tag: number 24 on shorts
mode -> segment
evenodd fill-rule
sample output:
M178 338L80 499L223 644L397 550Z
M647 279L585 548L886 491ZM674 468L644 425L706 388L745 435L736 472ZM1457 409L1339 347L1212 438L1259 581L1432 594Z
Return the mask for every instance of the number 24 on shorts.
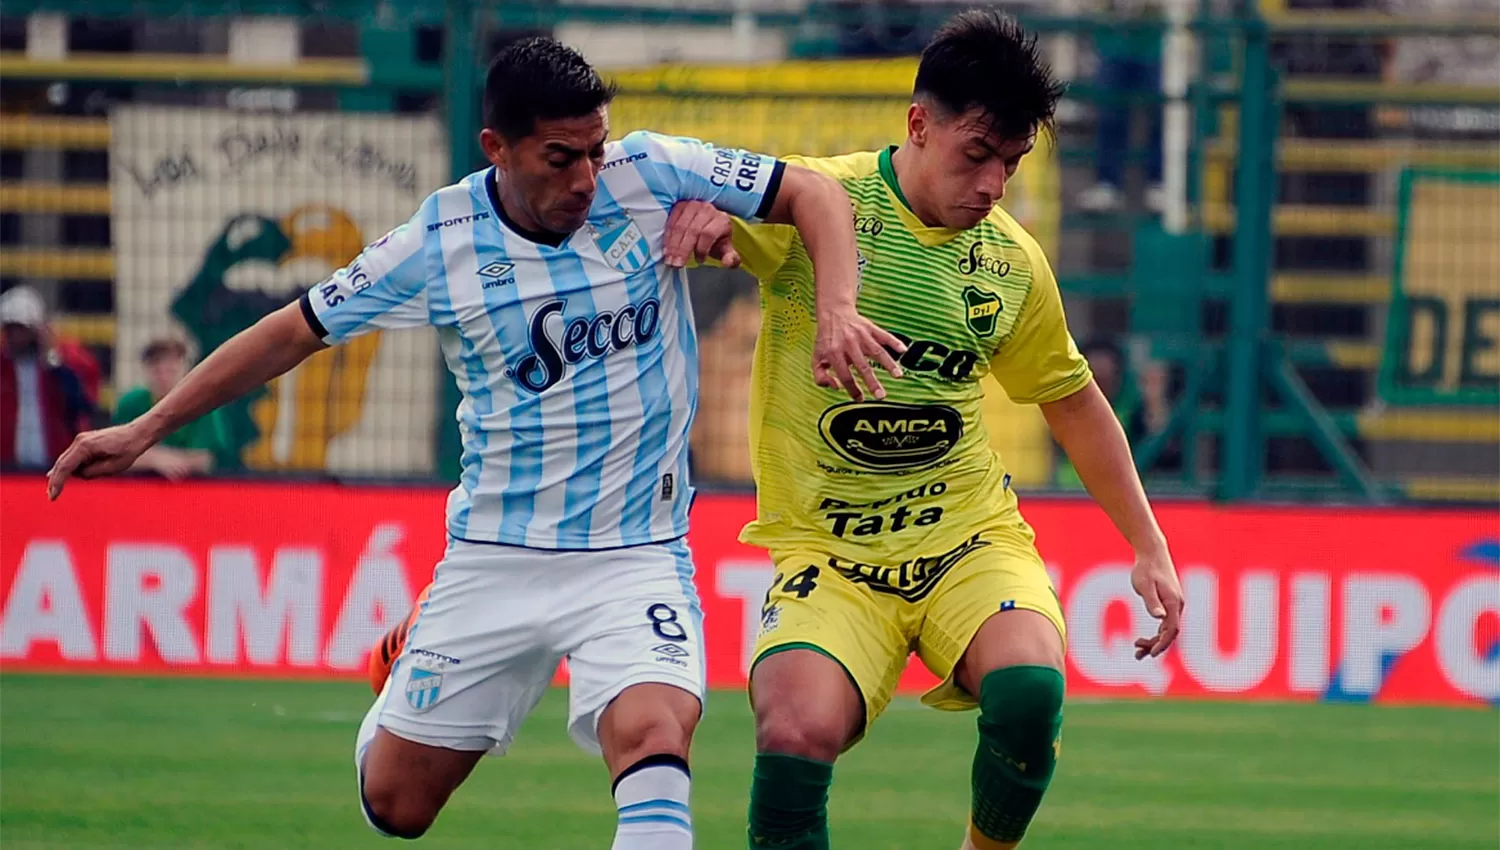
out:
M798 599L805 599L816 587L821 571L817 565L810 565L788 578L780 571L774 575L764 599L761 611L762 630L767 631L775 626L769 625L776 621L773 612L774 606L771 600L771 594L779 584L783 593L795 593Z
M787 579L783 573L775 573L765 599L765 606L770 606L770 593L779 583L783 593L795 593L798 599L804 599L817 587L817 580L821 572L820 568L815 565L810 565Z

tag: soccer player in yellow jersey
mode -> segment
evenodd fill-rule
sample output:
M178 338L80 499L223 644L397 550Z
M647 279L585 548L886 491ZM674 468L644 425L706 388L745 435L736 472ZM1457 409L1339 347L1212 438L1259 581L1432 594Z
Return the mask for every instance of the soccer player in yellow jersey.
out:
M765 602L750 682L758 741L748 825L750 847L807 850L829 847L825 808L835 758L861 739L886 706L911 651L944 681L922 699L941 710L979 709L979 743L973 764L971 816L965 848L1011 848L1021 840L1053 775L1063 714L1065 629L1059 602L980 415L987 374L1016 402L1037 404L1088 488L1135 551L1133 585L1160 624L1157 634L1137 640L1138 657L1160 655L1176 638L1183 599L1175 569L1134 467L1125 435L1068 333L1056 280L1036 241L996 204L1039 132L1048 132L1062 90L1038 56L1035 38L995 11L974 10L950 19L923 52L908 117L908 138L899 148L792 162L837 178L852 198L862 270L858 311L903 340L903 379L887 382L885 399L856 401L805 379L816 336L809 256L793 227L735 222L734 247L761 284L763 323L754 364L750 435L759 514L741 538L769 549L776 571Z

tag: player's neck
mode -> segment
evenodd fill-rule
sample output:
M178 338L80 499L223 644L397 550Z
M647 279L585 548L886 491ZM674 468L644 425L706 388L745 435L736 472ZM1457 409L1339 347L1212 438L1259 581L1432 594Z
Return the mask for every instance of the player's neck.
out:
M899 191L899 195L911 212L927 227L942 227L941 221L932 211L921 191L920 181L913 179L914 168L911 159L911 154L906 144L902 144L891 155L891 166Z

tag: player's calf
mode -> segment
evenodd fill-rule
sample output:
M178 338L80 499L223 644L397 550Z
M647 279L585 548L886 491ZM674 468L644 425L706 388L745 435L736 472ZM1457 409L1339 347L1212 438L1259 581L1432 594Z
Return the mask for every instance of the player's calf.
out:
M618 811L617 829L612 850L692 850L693 831L689 805L691 780L687 758L691 740L702 707L695 695L672 685L645 682L625 689L600 715L598 735L608 769L614 778L612 790Z
M965 850L1009 850L1020 842L1038 810L1052 778L1059 752L1064 688L1062 638L1050 621L1036 612L1016 611L993 615L974 638L959 665L959 684L976 696L980 706L979 739L972 771L972 808Z
M1019 843L1036 813L1054 773L1060 739L1064 685L1063 673L1052 667L1025 665L1001 668L985 675L980 688L979 742L973 766L973 799L969 841L978 850L997 850L1012 847Z

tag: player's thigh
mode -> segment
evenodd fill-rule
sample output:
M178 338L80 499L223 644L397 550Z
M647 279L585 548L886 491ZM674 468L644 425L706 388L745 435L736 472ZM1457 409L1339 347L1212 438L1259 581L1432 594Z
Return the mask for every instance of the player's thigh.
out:
M974 708L978 679L990 670L1015 664L1040 664L1062 669L1066 634L1061 607L1029 528L1022 522L999 524L977 534L979 545L951 569L933 593L917 644L919 658L942 682L922 698L926 704L945 709Z
M582 749L597 754L604 752L600 723L611 704L635 685L651 684L669 686L685 696L652 701L653 688L634 696L647 696L644 704L630 705L631 711L612 718L610 753L631 750L625 740L639 734L682 737L684 746L701 711L707 683L702 611L695 587L691 552L684 541L592 553L578 553L561 583L571 588L564 606L556 609L554 626L567 632L570 700L569 734Z
M382 728L377 728L367 747L358 773L361 799L367 815L387 823L422 826L432 821L451 795L466 779L488 748L461 749L419 743L404 739Z
M545 693L562 653L549 643L544 615L552 600L544 582L527 579L546 567L547 555L509 547L454 542L435 571L430 592L408 634L404 650L395 663L387 685L372 709L376 725L407 741L433 747L465 751L482 750L503 754L521 723Z
M901 625L902 599L876 594L867 587L855 584L828 566L826 554L790 552L772 554L776 568L762 608L761 626L755 642L749 692L761 726L768 712L777 707L813 719L813 712L837 710L842 703L822 690L842 687L839 676L829 676L831 662L843 671L843 680L853 684L859 699L858 715L846 747L858 741L889 703L909 655L910 640Z

